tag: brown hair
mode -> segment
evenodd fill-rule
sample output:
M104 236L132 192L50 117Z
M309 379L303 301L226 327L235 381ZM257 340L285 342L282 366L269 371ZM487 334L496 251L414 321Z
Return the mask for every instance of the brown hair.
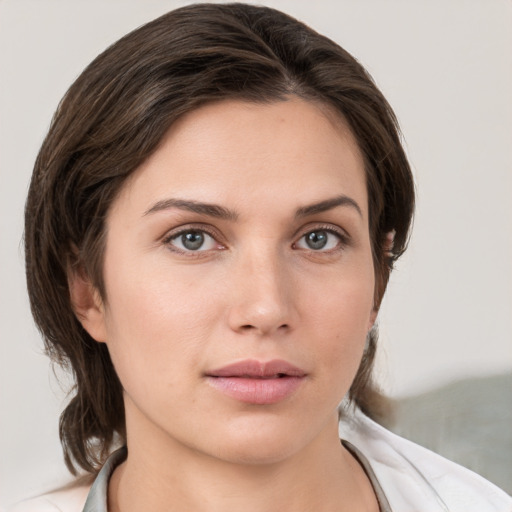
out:
M105 221L109 208L128 176L154 151L172 123L187 112L209 102L235 98L253 102L281 101L292 95L327 105L347 121L365 158L369 199L370 229L376 279L375 308L380 305L392 265L405 249L414 205L414 189L411 173L400 139L398 126L391 108L363 67L341 47L294 19L274 9L240 4L197 4L174 10L128 34L96 58L71 86L59 106L36 161L26 205L25 240L27 282L33 315L44 338L48 355L73 372L75 383L72 397L60 418L60 434L68 467L74 473L77 466L94 473L103 462L117 436L125 441L125 423L122 387L114 369L106 345L92 339L75 316L70 299L67 274L70 266L81 267L104 298L102 266L105 243ZM349 394L352 400L372 417L378 415L379 394L370 380L377 339L373 332ZM394 229L395 235L391 252L386 245L386 235Z

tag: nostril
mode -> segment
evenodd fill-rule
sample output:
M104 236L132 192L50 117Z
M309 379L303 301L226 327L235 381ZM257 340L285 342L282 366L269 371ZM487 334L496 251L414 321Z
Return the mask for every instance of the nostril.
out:
M254 330L258 330L259 329L255 326L251 324L245 324L240 326L240 331L242 331L246 332ZM277 331L285 331L289 330L289 325L287 324L283 324L279 326L278 325Z

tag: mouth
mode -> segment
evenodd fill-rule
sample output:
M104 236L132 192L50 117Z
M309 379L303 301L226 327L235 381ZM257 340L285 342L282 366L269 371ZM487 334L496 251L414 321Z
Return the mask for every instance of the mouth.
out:
M294 394L308 374L303 370L283 360L275 360L264 362L253 360L247 360L232 364L210 371L205 374L208 384L225 395L240 402L257 405L265 405L274 404L282 401Z

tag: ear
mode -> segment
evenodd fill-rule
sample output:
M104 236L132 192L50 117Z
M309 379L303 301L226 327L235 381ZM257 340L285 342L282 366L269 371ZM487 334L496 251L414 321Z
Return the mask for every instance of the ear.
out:
M397 231L393 230L387 233L386 234L384 248L386 255L386 256L390 257L393 255L392 252L394 245L394 241L396 232Z
M105 311L104 304L98 291L93 285L82 264L75 264L73 265L68 265L68 283L72 308L77 318L92 338L99 342L106 342Z
M375 324L380 306L380 302L382 301L382 296L377 297L377 287L380 285L376 282L375 299L374 305L369 317L368 326L368 332L372 329ZM394 241L396 232L397 231L393 230L386 233L384 243L384 253L387 259L393 257L393 252ZM383 295L386 286L384 286L384 290L380 291ZM377 305L377 298L379 303ZM385 264L387 267L388 263Z
M377 318L378 312L378 310L374 308L373 308L370 314L369 320L368 323L368 333L374 326Z

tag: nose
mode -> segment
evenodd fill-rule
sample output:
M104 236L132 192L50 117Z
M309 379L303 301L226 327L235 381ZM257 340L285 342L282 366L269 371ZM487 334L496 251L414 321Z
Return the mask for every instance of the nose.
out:
M241 257L236 266L232 283L231 303L228 318L230 329L242 334L253 334L262 336L288 332L293 328L297 317L294 304L293 283L290 272L285 263L277 255L269 254L252 254L251 256Z

